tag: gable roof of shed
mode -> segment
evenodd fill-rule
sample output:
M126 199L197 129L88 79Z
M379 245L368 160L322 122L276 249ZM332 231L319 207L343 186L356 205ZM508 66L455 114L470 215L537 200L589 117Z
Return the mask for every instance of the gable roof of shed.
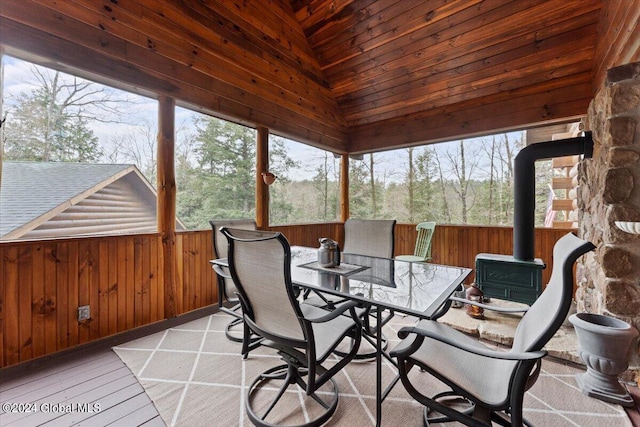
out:
M123 164L52 163L21 162L3 162L0 196L0 236L5 238L20 231L33 229L67 208L77 203L131 172L136 173L156 198L154 191L135 166Z

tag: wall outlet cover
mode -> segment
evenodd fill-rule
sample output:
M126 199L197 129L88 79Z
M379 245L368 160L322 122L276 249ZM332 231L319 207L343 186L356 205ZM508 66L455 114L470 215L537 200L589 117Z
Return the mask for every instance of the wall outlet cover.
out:
M78 307L78 321L89 320L90 318L90 306L88 305L84 305L86 306L82 306Z

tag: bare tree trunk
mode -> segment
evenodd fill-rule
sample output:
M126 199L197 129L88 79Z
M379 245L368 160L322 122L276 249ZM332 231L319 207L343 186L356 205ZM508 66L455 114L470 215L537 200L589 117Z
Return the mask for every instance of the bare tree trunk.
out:
M460 183L460 189L459 193L461 201L461 207L462 223L465 224L467 223L467 213L468 209L467 204L467 188L466 165L466 159L464 151L464 145L463 140L460 140L459 143L461 165L458 178Z
M370 184L371 190L372 210L372 214L375 219L377 212L377 203L375 187L374 164L373 153L369 153L370 161Z
M507 169L506 180L509 184L509 188L510 194L513 194L513 179L514 175L513 168L513 154L509 142L508 134L504 133L504 142L506 157L503 162ZM511 211L509 208L504 208L504 217L506 223L510 223L512 218Z
M323 219L325 220L327 219L328 209L328 154L325 150L324 157L324 192L323 203L324 207L323 212Z
M409 221L414 222L414 175L413 152L413 146L408 149L408 200L408 207L409 211L408 213Z
M495 224L495 211L493 198L494 194L495 178L494 176L495 172L494 167L495 169L494 163L496 142L495 139L495 134L492 138L491 150L490 155L490 172L489 185L489 189L488 212L489 210L488 218L491 224Z
M444 218L446 218L446 223L452 223L450 211L447 201L446 188L442 167L439 156L435 156L438 168L441 191L442 197L442 213Z

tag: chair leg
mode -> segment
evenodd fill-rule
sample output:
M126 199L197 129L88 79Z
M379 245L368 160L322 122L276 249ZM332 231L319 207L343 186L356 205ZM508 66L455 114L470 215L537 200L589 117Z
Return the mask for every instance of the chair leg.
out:
M382 332L382 327L391 320L394 315L393 311L386 317L383 320L382 324L371 327L370 320L371 311L368 311L363 318L363 327L362 336L373 348L369 351L358 352L354 357L355 360L359 360L374 359L376 356L376 345L374 341L377 333L382 334L382 350L386 351L388 347L388 341ZM340 350L334 350L333 353L341 357L345 357L346 353Z
M435 395L431 398L437 401L444 405L451 407L455 405L460 405L460 401L465 406L461 408L458 411L466 415L470 415L474 412L475 404L469 400L452 391L447 391ZM442 423L452 421L449 417L442 415L432 415L431 412L433 412L430 407L425 407L424 417L425 425L429 425L429 423Z
M253 335L250 329L246 323L242 322L243 326L243 333L241 354L243 359L247 359L249 352L254 349L260 346L264 338L257 336Z
M490 427L491 423L486 423L467 414L468 410L459 411L423 394L417 390L407 376L413 367L418 366L408 360L400 358L398 361L398 367L400 378L407 392L418 402L425 406L423 421L425 426L429 426L427 408L431 408L444 416L450 421L456 421L471 427Z
M287 389L292 385L296 386L295 394L299 393L297 388L306 389L306 384L302 377L307 374L306 369L294 364L286 364L271 368L259 375L253 382L249 388L246 401L246 406L247 414L252 423L257 426L272 427L279 425L272 421L267 421L267 417L272 413L274 409L282 398L287 393ZM312 392L309 396L322 407L322 413L315 418L292 427L319 427L329 420L335 412L337 408L339 395L337 385L333 377L329 381L333 389L330 400L326 401L317 394ZM257 392L261 386L270 387L266 384L273 381L282 381L283 383L278 389L274 398L269 398L269 403L266 408L259 411L262 415L258 415L256 408Z
M243 342L243 337L233 333L233 327L234 327L243 323L242 319L236 318L232 320L226 325L225 330L225 334L228 339L234 342Z

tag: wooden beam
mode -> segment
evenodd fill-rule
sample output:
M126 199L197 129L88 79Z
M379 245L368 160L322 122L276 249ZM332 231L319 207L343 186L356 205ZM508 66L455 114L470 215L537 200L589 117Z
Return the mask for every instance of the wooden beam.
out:
M572 199L554 199L552 202L552 209L555 211L570 211L574 209L574 200Z
M452 136L459 138L465 138L518 129L536 124L560 121L567 122L570 118L585 116L590 100L588 83L553 88L543 94L513 93L513 100L507 93L488 98L486 103L481 106L464 103L449 106L439 109L433 109L408 116L354 127L350 134L350 153L355 154L422 144L427 144L450 140ZM576 100L575 93L585 94L583 99Z
M565 157L561 157L552 159L552 167L555 168L572 168L579 160L579 156L563 156Z
M175 152L175 99L162 96L159 99L158 112L157 183L157 213L158 232L162 235L162 242L164 279L164 318L174 317L178 312L176 301L177 288L176 273L176 238L175 234L176 212Z
M349 156L344 152L341 156L340 168L340 197L341 217L341 221L345 222L349 217L350 214L349 209Z
M571 189L575 187L575 185L573 181L573 178L569 177L553 177L552 180L552 187L554 190L557 189Z
M258 229L267 229L269 226L269 189L263 180L262 173L269 171L269 149L268 145L269 137L269 130L264 127L257 127L256 157L256 214L256 223Z

